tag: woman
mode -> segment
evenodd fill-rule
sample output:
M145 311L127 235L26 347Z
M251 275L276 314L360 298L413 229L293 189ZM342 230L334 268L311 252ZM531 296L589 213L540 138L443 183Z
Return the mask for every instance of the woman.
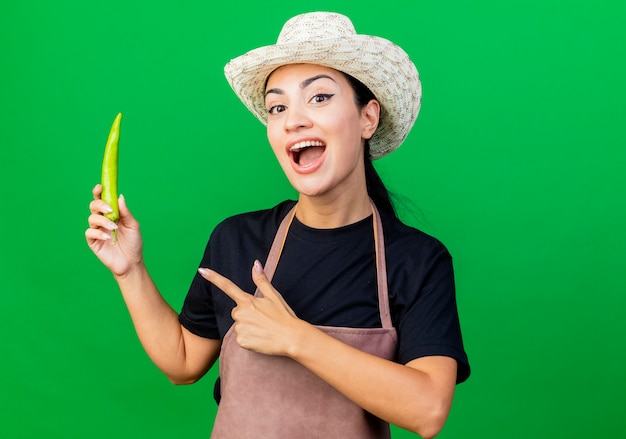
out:
M403 50L385 39L357 34L348 18L335 13L310 13L294 17L284 25L276 45L259 48L231 61L225 68L226 77L241 100L267 127L268 140L281 166L299 196L297 202L286 201L268 210L239 215L226 220L214 229L180 315L164 301L143 263L139 226L120 196L120 224L112 224L102 215L111 209L100 198L101 186L95 186L86 238L93 251L115 275L142 343L152 360L176 384L192 383L202 377L220 356L221 396L212 438L258 437L389 438L389 422L427 437L434 437L443 426L451 406L455 385L469 377L469 367L461 339L450 254L439 241L401 223L371 162L401 145L416 119L420 104L421 87L416 69ZM111 231L117 230L118 245L111 245Z

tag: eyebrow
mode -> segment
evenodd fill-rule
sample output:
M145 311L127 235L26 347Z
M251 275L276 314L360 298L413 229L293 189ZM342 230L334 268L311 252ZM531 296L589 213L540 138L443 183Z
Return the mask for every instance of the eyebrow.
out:
M300 88L303 89L309 86L310 84L319 79L326 78L331 80L334 82L336 82L332 77L326 74L319 74L312 77L306 79L300 84ZM281 94L285 94L283 90L279 88L273 88L266 91L264 97L265 95L266 98L269 93Z

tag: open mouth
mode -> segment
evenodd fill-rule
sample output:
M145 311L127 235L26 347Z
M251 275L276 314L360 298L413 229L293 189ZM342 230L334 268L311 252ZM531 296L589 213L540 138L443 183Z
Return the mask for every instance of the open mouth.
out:
M289 150L291 152L292 158L296 165L304 168L309 167L316 163L319 158L323 155L326 147L324 143L320 141L302 141L292 146Z

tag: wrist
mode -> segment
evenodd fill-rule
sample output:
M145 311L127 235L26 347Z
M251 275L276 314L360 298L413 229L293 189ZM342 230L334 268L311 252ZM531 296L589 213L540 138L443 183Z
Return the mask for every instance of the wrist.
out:
M315 332L319 331L316 327L303 320L298 319L290 332L291 334L290 341L287 348L286 356L294 360L299 361L304 357L306 348L311 345L311 337L314 336Z
M140 258L138 261L130 265L129 269L122 273L114 273L114 279L119 283L123 283L130 282L135 280L140 279L147 270L145 266L143 258Z

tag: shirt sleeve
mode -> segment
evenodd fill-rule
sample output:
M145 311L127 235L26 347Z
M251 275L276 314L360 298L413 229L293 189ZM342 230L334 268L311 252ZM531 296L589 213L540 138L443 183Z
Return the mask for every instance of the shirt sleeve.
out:
M200 274L196 272L186 297L181 311L179 315L179 320L182 325L191 332L199 336L207 338L216 339L220 338L213 302L210 289L210 285ZM210 267L210 240L206 248L200 267Z
M414 359L427 356L447 356L456 359L458 364L457 383L463 382L469 377L470 371L468 359L464 349L457 307L452 257L444 246L437 241L423 257L416 258L409 268L405 268L402 296L401 317L396 325L399 339L398 350L398 361L405 364Z

